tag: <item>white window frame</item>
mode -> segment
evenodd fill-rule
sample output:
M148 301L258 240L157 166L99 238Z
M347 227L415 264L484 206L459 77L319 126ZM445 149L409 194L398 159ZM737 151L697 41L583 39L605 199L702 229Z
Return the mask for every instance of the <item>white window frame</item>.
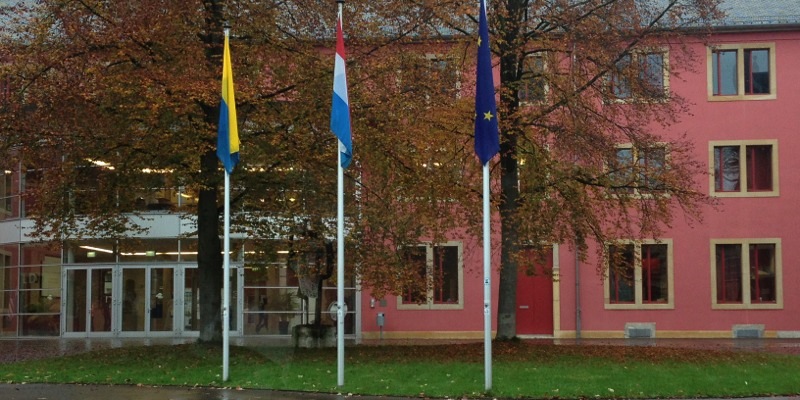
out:
M528 70L529 62L535 62L534 59L541 60L542 65L540 73L541 72L545 74L548 70L548 64L546 56L546 53L537 52L537 53L526 55L523 61L523 74L530 72L536 72ZM549 96L550 88L549 83L545 76L541 76L535 79L538 79L544 81L542 99L526 100L519 99L519 106L522 107L545 103ZM528 84L533 83L534 76L526 79L524 77L520 82L520 91L524 85L526 88Z
M631 172L635 176L636 182L631 192L625 192L621 189L617 190L612 189L613 196L631 196L643 198L658 196L668 196L665 189L662 191L639 187L640 166L638 162L640 160L639 153L643 151L640 147L635 146L631 143L620 143L615 148L615 159L617 156L617 150L630 149L632 153L632 159L633 163ZM670 148L668 143L659 142L650 148L660 147L665 151L663 169L668 171L670 164ZM609 170L608 164L605 170Z
M431 64L430 67L435 68L434 63L439 62L445 62L448 66L453 66L454 70L453 72L455 79L455 85L452 89L454 90L455 94L454 99L460 99L461 97L462 79L461 70L455 66L454 59L443 54L437 54L429 53L425 55L426 60Z
M739 309L783 309L782 259L782 246L780 238L727 238L725 239L711 239L710 246L711 301L712 309L722 310ZM775 247L775 303L752 303L750 298L751 294L750 288L749 247L752 244L773 244ZM732 244L741 245L742 251L741 257L742 263L741 269L742 295L742 303L717 303L716 248L717 244Z
M425 246L426 250L426 275L427 285L426 302L421 304L411 303L403 303L403 296L397 296L397 310L459 310L464 308L464 274L463 251L463 243L459 241L449 241L441 243L422 243L417 246ZM441 246L456 246L458 254L458 285L459 297L458 302L445 304L439 304L435 303L434 298L435 288L433 282L433 273L432 275L434 256L433 251L435 247Z
M709 194L714 197L778 197L780 193L778 149L778 141L775 139L764 139L760 140L743 140L709 141ZM746 148L749 146L761 146L766 145L772 146L772 191L747 191L748 166L746 160ZM716 191L715 185L716 181L714 154L715 147L732 147L739 146L740 162L740 169L739 173L740 181L738 191ZM744 157L744 162L740 159Z
M613 69L609 71L605 80L608 91L609 102L614 103L661 103L669 101L670 97L670 63L669 48L656 47L656 48L635 49L628 54L632 64L637 63L637 72L638 70L638 61L640 57L652 54L662 54L662 82L663 95L659 97L649 96L630 88L631 92L629 97L618 97L613 91L613 86L611 82L615 74Z
M2 179L0 179L0 215L5 216L13 214L13 198L15 195L13 192L13 187L14 183L13 176L13 171L7 170L2 170ZM6 206L8 203L12 208L11 210L7 209Z
M775 42L766 42L764 43L753 43L721 44L707 47L707 93L708 101L731 101L754 100L772 100L777 98L776 61ZM744 91L744 59L744 50L765 49L769 50L770 94L745 94ZM737 94L733 95L714 95L714 90L713 77L714 73L713 66L713 56L716 51L729 51L731 50L737 51Z
M619 246L634 245L634 303L611 303L610 292L610 283L609 260L607 255L604 264L606 270L604 276L604 308L608 310L653 310L674 309L675 300L674 279L674 268L673 243L672 239L661 239L657 240L648 239L644 240L622 240L614 242L606 243L606 255L610 246ZM643 303L643 296L642 245L654 245L657 244L667 245L667 294L668 298L666 302L662 303Z

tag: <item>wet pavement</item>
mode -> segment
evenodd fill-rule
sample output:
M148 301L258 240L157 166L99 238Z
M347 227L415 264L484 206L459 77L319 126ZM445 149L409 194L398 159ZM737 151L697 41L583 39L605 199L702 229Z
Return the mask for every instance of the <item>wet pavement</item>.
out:
M349 397L333 394L321 394L298 392L282 392L266 390L246 390L203 388L162 387L135 386L75 385L23 384L0 384L0 399L7 400L138 400L146 399L151 400L307 400L333 400L344 399ZM357 397L361 399L378 399L374 397Z
M334 394L245 389L184 387L161 387L114 385L0 384L0 400L127 400L132 399L175 400L251 400L264 399L287 400L335 400L344 399L385 400L393 398L369 396L356 396L345 394ZM113 338L67 339L60 338L42 339L15 338L11 339L0 339L0 372L3 364L27 360L63 356L108 348L188 343L196 341L196 338ZM678 347L687 348L764 352L800 355L800 339L612 339L573 340L532 338L527 340L549 344ZM230 339L231 346L287 346L291 343L286 338L246 337ZM409 345L453 343L478 341L426 340L377 340L361 342L361 345ZM800 397L770 397L763 400L798 400Z

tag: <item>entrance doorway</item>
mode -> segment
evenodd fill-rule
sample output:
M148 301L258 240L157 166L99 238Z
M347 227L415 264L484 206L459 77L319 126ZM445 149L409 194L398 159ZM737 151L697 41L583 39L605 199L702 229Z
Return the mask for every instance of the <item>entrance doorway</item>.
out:
M112 323L114 315L114 310L112 305L113 297L112 268L89 268L87 269L70 269L65 271L66 281L64 286L66 290L66 297L64 329L66 333L79 332L112 333Z
M516 317L517 335L552 335L554 331L553 314L553 249L551 247L545 251L525 250L523 261L519 265L516 300L517 308Z
M199 315L197 304L199 293L194 265L105 265L86 267L65 267L62 276L66 299L62 314L62 324L65 336L103 336L108 335L135 336L184 335L197 330Z

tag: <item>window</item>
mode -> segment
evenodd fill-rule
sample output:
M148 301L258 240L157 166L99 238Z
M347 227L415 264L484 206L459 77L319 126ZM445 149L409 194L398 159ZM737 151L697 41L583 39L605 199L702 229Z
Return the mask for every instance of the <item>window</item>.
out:
M613 98L623 101L637 100L642 101L665 100L668 96L668 57L666 51L637 51L624 56L619 60L610 73L608 80L609 89Z
M547 82L545 76L546 68L544 56L540 54L526 56L523 62L523 70L518 94L519 104L525 104L538 103L546 100L548 88Z
M766 140L764 141L719 141L710 143L710 160L712 168L710 192L717 197L773 197L779 195L778 185L777 140Z
M780 239L719 239L711 241L712 305L717 309L740 308L782 308L781 271L781 244Z
M460 97L460 89L461 85L460 78L460 73L457 67L453 61L444 56L430 55L426 55L430 65L429 76L430 80L440 93L448 98L454 99Z
M13 173L9 170L0 171L0 217L11 214L13 210L13 198L15 194L13 178Z
M4 107L11 103L11 79L7 76L0 76L0 106Z
M710 101L749 100L776 99L775 62L775 45L771 43L762 43L760 44L745 44L723 45L708 48L708 95Z
M463 309L463 267L461 257L461 244L451 243L432 245L425 245L404 249L405 254L412 268L417 268L420 279L426 282L425 289L419 290L406 290L402 297L398 297L398 309Z
M608 256L607 260L608 276L604 283L606 296L605 303L607 309L674 309L673 287L672 240L666 239L657 242L653 241L635 242L619 242L608 246Z
M608 163L607 169L609 173L611 189L617 194L651 194L665 189L665 185L660 178L666 171L668 158L667 148L663 145L658 145L646 148L638 148L628 144L618 146L613 162Z

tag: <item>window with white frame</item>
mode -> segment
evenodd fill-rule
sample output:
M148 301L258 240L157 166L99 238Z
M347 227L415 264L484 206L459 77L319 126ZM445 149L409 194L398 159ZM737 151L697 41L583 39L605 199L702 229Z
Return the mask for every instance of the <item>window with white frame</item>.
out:
M0 216L12 213L14 191L13 182L13 173L9 170L3 170L0 179Z
M712 141L709 145L711 169L710 194L719 197L773 197L779 195L778 174L777 140L756 140L752 141Z
M665 186L661 177L668 167L668 151L666 145L657 145L649 147L637 147L630 144L622 144L617 147L615 157L606 167L609 174L611 189L616 194L631 194L635 195L650 194L663 191Z
M619 101L658 101L665 100L668 96L669 81L668 64L668 53L663 50L655 50L649 51L637 50L620 58L610 72L607 82L611 96Z
M671 238L657 241L618 242L607 246L607 258L606 265L608 274L604 284L605 290L605 308L610 309L670 309L674 308L672 245Z
M420 279L426 283L420 289L412 290L405 290L402 296L398 297L398 309L463 309L463 274L462 247L460 243L454 242L433 245L427 244L403 249L404 254L409 263L409 268L416 268Z
M546 71L546 64L544 54L533 54L526 56L523 60L523 67L518 94L518 100L521 105L537 103L545 101L549 89L545 75Z
M753 100L776 99L775 48L775 43L751 43L749 44L728 44L709 47L707 51L708 85L708 97L710 101Z
M461 85L460 76L460 72L453 60L443 55L429 55L426 56L430 66L429 75L432 83L433 81L442 94L451 98L459 98Z
M780 239L713 239L711 243L712 305L717 309L754 308L782 308L782 280L781 243Z

